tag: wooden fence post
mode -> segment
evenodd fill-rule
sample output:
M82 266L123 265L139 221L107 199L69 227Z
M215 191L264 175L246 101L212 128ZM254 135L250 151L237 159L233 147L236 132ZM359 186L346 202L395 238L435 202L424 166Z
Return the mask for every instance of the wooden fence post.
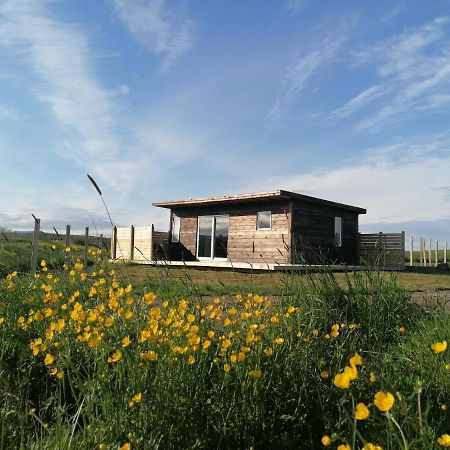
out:
M410 239L410 265L412 268L413 264L413 237L411 234Z
M115 226L114 225L112 230L111 245L111 258L112 260L116 260L117 241L117 227Z
M31 267L32 274L36 272L38 253L39 241L40 223L40 219L35 218L34 233L33 231L32 246Z
M84 268L86 271L87 267L88 257L89 237L89 227L86 227L85 229L85 233L84 252Z
M432 263L432 241L430 236L429 240L428 259L429 266L431 267Z
M436 240L435 255L435 267L437 267L438 263L438 240Z
M70 237L71 227L70 225L66 225L65 245L66 247L70 247Z
M151 231L150 246L150 261L153 261L154 259L154 226L152 223L151 227Z
M444 263L447 263L447 241L445 241L444 257Z
M130 236L130 261L132 261L134 260L134 256L135 238L135 229L134 225L131 225Z

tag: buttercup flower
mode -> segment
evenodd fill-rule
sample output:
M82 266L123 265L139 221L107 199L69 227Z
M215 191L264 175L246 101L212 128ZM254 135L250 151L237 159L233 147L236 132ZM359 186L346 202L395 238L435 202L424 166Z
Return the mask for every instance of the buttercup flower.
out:
M361 402L356 405L356 406L354 414L356 419L359 420L365 420L370 416L370 412L368 408L364 403Z
M395 399L393 395L389 392L378 391L375 395L374 398L374 404L380 411L385 412L389 411L393 406Z
M322 445L326 446L330 446L332 441L331 442L331 438L327 435L324 435L321 440L322 444Z
M437 440L437 442L440 446L445 447L450 447L450 435L448 434L442 434Z
M432 350L436 353L440 353L445 351L447 350L448 344L446 340L443 340L445 341L433 343L431 346Z
M341 389L348 389L350 385L350 377L344 372L343 372L336 375L333 382L335 386Z

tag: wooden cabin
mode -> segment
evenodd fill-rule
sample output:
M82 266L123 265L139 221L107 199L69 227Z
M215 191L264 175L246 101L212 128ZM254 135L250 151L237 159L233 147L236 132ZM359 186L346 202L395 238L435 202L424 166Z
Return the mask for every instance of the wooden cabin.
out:
M358 215L367 213L365 209L283 190L205 198L154 202L154 206L170 209L169 254L171 260L188 261L203 261L259 262L281 264L352 264L358 261Z

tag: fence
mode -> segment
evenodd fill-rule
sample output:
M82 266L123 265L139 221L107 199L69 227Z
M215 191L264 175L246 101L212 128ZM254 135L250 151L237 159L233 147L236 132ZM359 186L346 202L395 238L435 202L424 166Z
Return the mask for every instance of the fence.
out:
M39 244L41 229L41 220L33 215L34 221L34 229L32 233L31 250L32 250L30 267L32 273L36 272L39 250ZM89 227L85 227L85 231L84 235L83 244L84 249L83 254L83 261L84 267L87 267L88 261L88 254L89 246L94 246L100 249L101 243L106 249L107 247L102 234L95 236L90 236L89 231ZM71 245L71 225L66 225L66 233L64 237L65 246L68 247ZM62 239L61 234L53 227L57 239ZM97 244L93 244L92 239L93 238L97 240Z
M358 243L359 249L359 254L362 261L379 267L386 270L405 270L405 232L395 233L379 233L369 234L360 234Z
M437 267L440 262L446 264L448 260L448 241L441 242L442 246L440 247L438 240L433 240L430 238L426 239L422 238L415 240L413 236L410 236L409 251L409 265L413 267L415 262L423 267ZM418 249L414 251L414 243L418 241ZM413 254L417 252L420 254L418 256Z
M113 227L112 233L111 252L111 259L138 262L149 262L161 259L168 259L168 232L155 231L153 224L149 227Z

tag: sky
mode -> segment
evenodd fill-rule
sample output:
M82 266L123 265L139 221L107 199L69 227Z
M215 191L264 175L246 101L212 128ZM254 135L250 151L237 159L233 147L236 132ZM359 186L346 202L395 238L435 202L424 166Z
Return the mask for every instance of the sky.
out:
M285 0L0 0L0 215L0 226L25 231L33 228L32 213L39 217L44 231L71 224L74 231L86 226L106 232L111 228L102 201L85 175L89 173L100 187L114 223L120 226L155 224L157 229L168 230L168 211L151 206L152 201L284 189L366 208L368 213L360 218L361 232L399 232L450 241L450 3L446 0L429 1Z

